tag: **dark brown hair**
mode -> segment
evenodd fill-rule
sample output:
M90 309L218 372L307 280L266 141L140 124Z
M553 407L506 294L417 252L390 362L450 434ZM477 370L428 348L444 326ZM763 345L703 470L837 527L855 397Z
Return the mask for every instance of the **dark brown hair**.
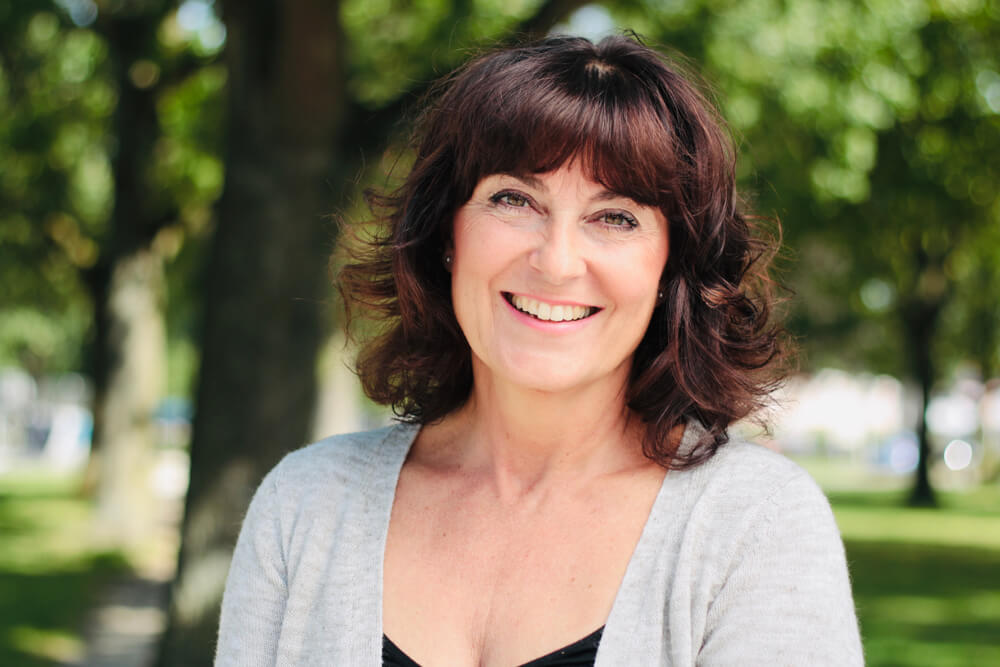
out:
M349 309L360 306L383 327L361 349L356 367L368 397L393 408L404 420L428 424L463 405L472 390L471 352L455 317L442 255L450 243L453 218L483 177L498 173L527 174L549 172L576 158L594 181L641 204L660 208L668 221L670 254L661 279L664 295L636 351L626 393L629 408L648 426L643 449L649 458L672 468L690 467L708 459L727 438L726 427L757 410L778 380L779 331L769 320L771 301L766 265L773 245L760 240L735 188L734 149L714 108L674 63L632 38L615 36L595 44L583 38L555 37L486 54L465 65L433 89L414 136L415 161L403 185L390 196L371 195L372 206L385 212L383 229L341 270L340 285ZM675 425L696 418L707 430L692 451L679 452L667 436Z

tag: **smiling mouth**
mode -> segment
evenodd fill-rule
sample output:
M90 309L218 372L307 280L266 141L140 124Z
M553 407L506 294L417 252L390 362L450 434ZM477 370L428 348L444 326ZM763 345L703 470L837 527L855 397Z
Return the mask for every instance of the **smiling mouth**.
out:
M582 320L589 317L601 310L600 308L587 306L565 305L554 305L528 297L502 292L504 299L519 311L541 321L557 322Z

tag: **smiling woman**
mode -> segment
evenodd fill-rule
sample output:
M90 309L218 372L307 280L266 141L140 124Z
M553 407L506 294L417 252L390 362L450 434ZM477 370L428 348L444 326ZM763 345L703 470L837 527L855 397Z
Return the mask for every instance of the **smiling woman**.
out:
M726 427L756 410L780 378L778 329L769 321L770 301L766 264L774 245L754 234L753 219L744 215L734 181L735 154L716 112L694 85L658 54L627 38L611 38L596 46L582 39L557 38L519 48L500 51L473 62L441 83L431 97L414 138L417 159L403 187L392 196L374 198L374 203L389 210L385 236L340 275L346 301L392 324L386 334L364 348L357 366L368 395L411 420L428 424L452 412L465 402L472 388L474 355L467 354L468 336L456 319L452 280L445 262L457 232L456 213L503 216L512 230L537 224L551 212L535 196L555 173L570 169L594 187L595 215L584 236L563 238L561 227L549 225L543 231L557 235L536 254L536 261L569 261L575 258L560 253L561 242L606 240L605 265L618 263L617 272L632 268L624 248L640 248L664 233L673 260L659 265L659 298L634 353L626 386L626 401L645 424L644 450L649 457L674 469L704 461L726 440ZM670 431L694 417L706 428L693 450L677 453ZM637 223L629 208L670 221L665 227ZM486 243L490 252L504 235L499 232ZM546 303L545 294L522 295Z
M613 36L597 44L578 38L554 38L482 55L442 82L431 96L415 133L415 163L400 191L373 200L386 211L384 233L358 252L340 275L346 303L385 324L362 349L357 368L368 396L394 407L404 423L376 432L334 437L290 455L264 480L248 512L226 586L217 664L474 665L856 665L862 661L842 544L826 500L806 473L768 449L729 440L727 428L759 407L780 377L781 336L771 320L766 261L773 248L758 237L735 189L733 149L712 107L676 66L634 39Z

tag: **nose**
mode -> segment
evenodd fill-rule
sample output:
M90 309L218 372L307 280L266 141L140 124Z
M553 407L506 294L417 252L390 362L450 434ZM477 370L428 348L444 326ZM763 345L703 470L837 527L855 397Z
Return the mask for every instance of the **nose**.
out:
M579 233L576 225L550 222L529 257L529 264L553 284L561 284L583 275L586 270L586 261L581 251Z

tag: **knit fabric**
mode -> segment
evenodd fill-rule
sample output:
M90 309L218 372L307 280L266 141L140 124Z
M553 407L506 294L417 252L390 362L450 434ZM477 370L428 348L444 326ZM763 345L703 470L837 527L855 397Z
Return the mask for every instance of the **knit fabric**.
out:
M668 471L619 588L598 651L595 667L750 665L786 666L862 665L863 657L842 542L826 498L807 474L786 458L754 444L735 441L725 444L711 460L689 471ZM216 662L219 666L323 665L379 667L382 647L382 565L389 519L400 469L419 428L412 425L397 425L376 431L333 437L289 454L260 484L248 511L232 560L223 602ZM698 430L689 425L681 447L692 445Z

